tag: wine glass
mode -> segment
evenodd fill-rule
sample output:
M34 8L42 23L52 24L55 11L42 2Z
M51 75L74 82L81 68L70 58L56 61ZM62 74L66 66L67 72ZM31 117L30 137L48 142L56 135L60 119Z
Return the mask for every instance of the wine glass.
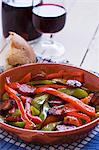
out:
M32 18L33 24L35 28L38 32L43 33L45 35L51 34L45 38L42 37L40 41L37 43L36 44L34 48L35 52L38 55L36 56L41 56L43 58L59 58L64 54L65 50L64 46L60 43L56 41L53 40L53 34L58 32L63 29L64 26L66 21L66 10L64 6L64 0L61 0L61 2L60 4L60 0L54 0L46 2L46 0L42 0L42 3L37 4L39 5L35 5L35 2L38 0L33 0L33 8L32 12L33 12ZM39 1L41 2L41 0Z

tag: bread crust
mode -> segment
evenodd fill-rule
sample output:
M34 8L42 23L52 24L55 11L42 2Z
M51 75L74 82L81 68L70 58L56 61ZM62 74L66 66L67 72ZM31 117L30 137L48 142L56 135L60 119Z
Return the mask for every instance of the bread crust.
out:
M24 39L19 35L13 32L10 32L9 39L10 37L9 52L7 59L8 63L9 64L13 66L20 65L22 65L30 63L35 63L36 61L36 56L32 48L27 42L25 39Z

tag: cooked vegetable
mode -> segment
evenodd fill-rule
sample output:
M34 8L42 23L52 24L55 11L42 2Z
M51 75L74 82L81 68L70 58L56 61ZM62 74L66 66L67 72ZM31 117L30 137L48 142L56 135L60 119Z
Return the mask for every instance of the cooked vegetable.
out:
M48 124L45 126L40 130L47 131L53 131L58 124L60 124L60 122L55 122L53 123Z
M46 84L44 85L49 84L51 84L56 83L52 80L36 80L38 81L33 81L28 83L28 84L33 85L37 85L40 84L38 85Z
M65 93L69 95L73 95L74 91L74 89L65 88L61 88L57 90L64 93Z
M80 88L74 88L76 89L72 88L73 89L67 88L59 88L61 89L57 89L60 91L67 94L75 97L81 99L79 98L84 98L88 96L88 93L84 90Z
M7 93L4 93L2 97L2 100L6 100L10 98L9 97Z
M66 85L53 84L45 84L47 85L43 85L43 87L49 87L57 89L60 88L66 88Z
M21 84L25 83L30 82L30 81L32 78L32 74L30 73L26 74L20 81L20 83L23 83Z
M71 73L64 70L60 70L55 73L47 74L43 72L36 74L33 76L31 72L26 74L23 78L18 81L12 82L11 81L12 77L6 77L6 83L4 88L4 93L2 96L0 103L0 115L1 121L3 121L10 125L15 126L21 128L34 130L34 129L38 130L47 131L57 131L55 130L62 131L71 130L83 125L89 123L96 118L99 117L99 92L89 90L89 89L83 86L84 79L83 72L78 73L76 72Z
M83 83L84 79L84 75L82 71L80 72L70 72L72 71L68 72L65 70L61 70L55 73L53 73L46 75L46 79L57 79L55 78L60 79L64 79L68 80L69 79L76 80Z
M30 106L30 109L33 116L38 116L40 113L40 111L34 107L32 106Z
M93 94L89 94L88 96L80 100L84 103L87 104L89 104L90 103L93 96Z
M67 115L77 117L79 119L85 120L86 123L92 122L91 121L90 117L85 114L76 112L68 112Z
M70 103L75 107L79 109L81 111L89 115L90 116L95 116L95 108L85 104L81 101L78 99L73 97L61 92L56 90L52 88L43 88L45 87L41 88L43 87L39 88L36 90L36 93L40 93L44 92L47 93L52 94L59 97L65 101L69 102Z
M57 83L66 84L67 80L63 79L52 79L53 83Z
M76 97L77 98L84 98L88 96L88 94L85 90L78 88L76 88L73 92L72 96Z
M96 108L96 112L99 112L99 105L97 105Z
M33 116L32 117L30 108L31 98L26 98L26 102L25 107L26 113L29 119L33 121L35 124L39 124L42 123L42 119L41 121L40 117L36 116Z
M14 107L15 110L12 114L12 116L19 117L17 116L21 116L21 112L20 109L15 109Z
M46 73L42 71L40 71L40 72L35 74L35 75L32 76L32 80L42 80L46 78Z
M75 108L69 103L65 104L63 109L62 114L65 115L70 112L72 113L73 112L78 112L79 110Z
M97 112L96 115L96 117L99 117L99 112Z
M24 122L18 122L18 121L13 124L16 126L21 128L25 128L24 127L26 123Z
M95 105L99 105L99 92L95 92L91 100L91 104L92 103Z
M58 116L54 115L48 115L48 116L43 123L42 126L46 126L46 125L54 122L58 122L63 120L63 117L61 117L57 115Z
M41 95L39 97L39 95L32 100L31 103L33 106L39 110L40 108L43 104L49 97L49 95L48 94L45 94Z
M45 102L43 105L43 107L39 117L44 121L47 117L48 109L49 111L49 106L48 102Z
M35 126L35 124L34 123L30 121L25 112L23 104L21 100L16 94L18 94L18 93L7 85L5 83L5 87L6 93L7 91L11 98L13 98L16 102L17 103L19 110L20 108L22 120L25 122L26 122L25 128L30 129L34 128Z
M76 126L81 126L82 125L80 121L78 121L80 120L73 116L66 116L64 119L64 123L67 124L75 125Z

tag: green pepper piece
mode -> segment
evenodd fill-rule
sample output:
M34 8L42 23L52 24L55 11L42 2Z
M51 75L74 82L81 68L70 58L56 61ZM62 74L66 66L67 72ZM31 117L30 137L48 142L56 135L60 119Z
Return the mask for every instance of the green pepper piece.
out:
M73 89L64 88L60 88L59 90L58 88L59 91L65 93L69 95L72 95L74 91Z
M10 98L9 97L7 93L4 93L2 97L2 100L6 100Z
M26 123L24 122L15 122L14 125L21 128L25 128L24 127Z
M82 89L88 93L89 94L93 92L94 91L92 91L85 87L81 87L81 89Z
M60 124L60 122L53 122L55 123L50 123L45 126L40 130L44 131L53 131L58 124Z
M63 79L52 79L53 82L56 83L66 84L67 80Z
M32 81L27 84L33 85L44 84L53 84L55 82L51 80L38 80L36 81Z
M44 121L46 119L49 108L49 106L48 102L46 102L43 104L43 108L41 112L39 117Z
M15 117L21 116L21 113L19 109L16 109L14 113L11 115Z
M80 88L76 88L75 90L74 88L74 91L72 95L73 96L77 98L84 98L88 96L88 93L84 90Z
M96 108L96 112L99 112L99 105L97 105Z
M40 113L40 111L36 108L33 106L31 106L30 109L33 116L38 116Z
M97 112L96 115L96 117L99 117L99 112Z
M49 97L49 94L43 94L43 95L35 97L32 101L31 104L32 105L37 109L40 110L40 108L43 104Z

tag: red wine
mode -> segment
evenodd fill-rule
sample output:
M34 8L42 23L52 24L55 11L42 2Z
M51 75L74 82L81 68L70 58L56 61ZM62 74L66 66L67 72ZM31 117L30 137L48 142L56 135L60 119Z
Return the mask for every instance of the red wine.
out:
M32 20L32 3L27 3L30 2L25 0L26 3L21 3L21 0L20 1L20 5L18 5L18 4L14 2L15 3L9 1L8 3L4 2L2 2L2 19L3 31L4 37L8 37L9 33L9 31L11 31L15 32L20 35L24 38L29 41L29 40L33 40L41 36L41 33L37 32L33 25ZM22 2L24 1L22 0Z
M41 4L43 5L39 5L33 8L33 18L32 16L34 26L38 31L42 33L42 32L45 33L54 33L59 31L64 27L66 18L66 12L65 8L59 5L51 4Z

